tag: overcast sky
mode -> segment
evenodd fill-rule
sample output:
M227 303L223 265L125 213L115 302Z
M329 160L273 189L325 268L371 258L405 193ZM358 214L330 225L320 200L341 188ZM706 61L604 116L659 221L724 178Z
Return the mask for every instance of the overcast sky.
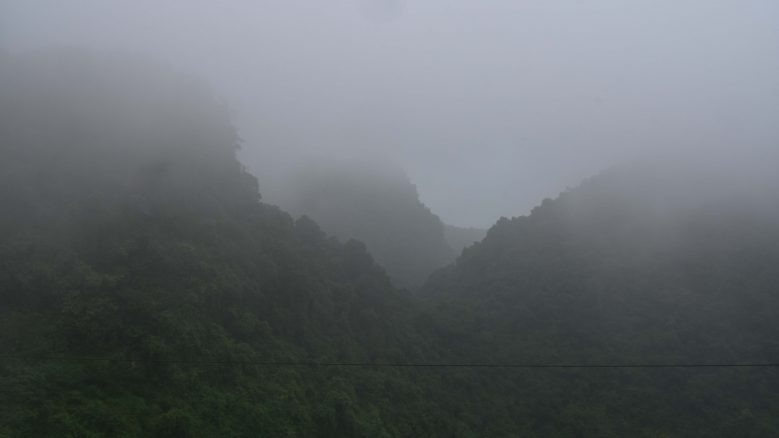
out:
M459 225L489 226L499 217L523 214L540 201L613 164L647 155L724 156L779 149L779 3L775 0L570 0L336 0L178 1L148 0L0 0L0 47L13 51L61 45L142 51L205 78L234 107L236 123L245 142L242 160L256 171L262 185L272 189L272 175L295 168L289 164L320 156L373 156L399 163L417 185L424 202L447 222Z

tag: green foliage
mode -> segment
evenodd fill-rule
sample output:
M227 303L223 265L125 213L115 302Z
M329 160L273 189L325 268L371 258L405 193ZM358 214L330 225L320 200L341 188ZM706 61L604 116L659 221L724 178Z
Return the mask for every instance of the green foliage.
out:
M427 312L419 318L416 326L437 339L440 354L455 360L513 363L763 363L776 361L776 345L779 272L771 266L779 264L779 206L775 193L755 198L753 192L736 190L727 178L706 179L710 184L697 184L705 174L668 172L648 167L609 171L552 200L546 200L528 216L498 221L483 241L465 250L456 264L435 274L422 292L427 301ZM771 388L779 388L779 377L773 369L687 371L660 369L656 371L563 371L524 377L518 373L489 379L501 383L483 403L483 409L498 413L509 402L511 391L530 393L534 406L519 407L502 415L530 426L527 434L542 436L776 436L776 415L779 399ZM456 400L469 411L481 409L467 397Z
M642 178L636 174L602 176L537 208L529 217L499 220L481 243L467 247L455 264L438 272L426 285L421 299L395 287L359 240L337 241L306 216L296 220L275 207L259 202L258 185L234 157L239 142L225 109L201 84L143 60L74 51L32 55L1 55L0 66L0 330L0 437L268 436L295 437L485 436L574 437L779 436L779 377L774 370L738 369L628 370L549 370L259 366L251 362L485 362L556 363L768 361L776 350L779 231L774 198L734 203L679 192L680 180ZM421 258L407 260L411 269L430 270L442 249L443 225L419 203L404 182L396 201L372 200L376 191L333 184L365 208L386 227L387 240L410 239Z
M9 436L278 436L380 436L386 432L374 402L359 397L351 385L370 385L371 376L359 371L338 388L325 385L333 376L307 370L208 365L220 362L335 360L390 360L415 349L407 319L410 297L392 288L390 281L359 242L337 243L306 218L295 221L275 207L259 203L256 182L236 161L237 138L222 107L199 85L157 66L122 57L60 52L51 54L9 56L2 66L0 135L3 215L0 221L0 319L2 352L28 358L0 362L0 403L0 423ZM114 358L117 362L68 361L69 357ZM197 366L179 361L206 362Z

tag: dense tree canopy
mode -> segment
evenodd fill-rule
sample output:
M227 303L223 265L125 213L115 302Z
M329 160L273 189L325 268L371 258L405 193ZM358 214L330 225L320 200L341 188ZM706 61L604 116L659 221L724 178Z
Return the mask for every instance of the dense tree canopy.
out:
M467 247L455 263L435 273L416 296L396 287L360 241L328 237L311 218L296 219L259 199L257 184L234 157L240 143L225 107L201 83L159 65L131 56L62 52L3 56L0 60L0 394L0 436L462 436L645 436L779 436L779 376L775 369L555 369L260 366L256 363L307 362L552 364L769 362L778 360L779 208L776 186L708 178L709 172L660 171L653 167L610 171L538 207L529 216L500 220L480 243ZM382 224L388 242L413 242L422 257L408 260L409 278L420 282L444 252L442 225L405 186L397 190L398 202L377 201L369 186L331 181L321 187L338 192L316 201L349 199ZM409 216L426 227L406 228Z
M10 56L0 63L2 83L0 99L0 164L2 216L0 220L0 350L18 359L3 359L0 370L0 435L7 436L200 436L249 435L333 436L399 434L413 421L378 416L384 398L375 396L378 386L392 388L399 375L362 372L342 376L339 371L251 367L194 365L177 361L383 361L418 357L423 346L408 333L409 297L393 287L360 242L337 243L306 217L296 221L275 207L260 203L255 179L244 171L235 157L238 141L225 109L202 85L154 64L122 56L56 52L45 54ZM53 357L112 358L121 362L49 360ZM399 382L396 390L420 399L406 381Z
M749 183L698 166L635 165L606 172L553 200L546 200L528 216L499 220L483 241L467 249L455 264L435 274L425 287L429 310L428 327L451 357L503 363L621 364L772 363L779 358L777 307L779 278L779 192L772 176L755 175ZM779 376L774 369L681 371L663 369L654 371L575 373L542 380L544 387L529 398L543 400L563 412L574 408L579 424L592 435L634 436L641 430L647 436L772 436L778 434ZM506 378L505 386L519 392L529 383L513 376ZM526 421L538 418L540 410L530 409ZM563 423L550 429L563 434Z

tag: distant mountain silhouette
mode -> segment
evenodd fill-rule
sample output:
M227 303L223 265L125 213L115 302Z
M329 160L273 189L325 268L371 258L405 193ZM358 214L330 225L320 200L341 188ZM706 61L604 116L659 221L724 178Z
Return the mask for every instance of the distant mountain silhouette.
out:
M323 230L344 240L357 239L364 242L370 252L398 286L414 289L421 285L434 270L442 267L454 260L456 253L447 241L447 235L454 239L468 239L453 233L447 233L443 222L419 200L417 190L402 170L374 162L362 162L336 163L320 162L290 176L290 180L279 203L294 215L307 215L320 224Z

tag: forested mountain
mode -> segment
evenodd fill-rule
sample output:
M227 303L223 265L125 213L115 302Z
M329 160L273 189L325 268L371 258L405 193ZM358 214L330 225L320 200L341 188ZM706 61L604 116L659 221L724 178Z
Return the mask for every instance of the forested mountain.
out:
M370 252L398 286L412 288L420 286L433 271L446 265L454 260L456 253L447 242L444 223L419 200L416 188L401 169L371 161L338 163L321 159L315 165L311 165L291 175L278 202L294 215L308 215L321 225L325 231L344 240L358 239L364 242Z
M0 388L0 436L363 436L410 435L410 429L434 431L428 420L414 414L428 404L401 372L222 365L227 362L374 361L421 360L425 343L415 339L408 324L410 297L395 289L359 241L340 242L325 236L311 219L294 220L278 208L260 203L255 178L245 172L234 156L239 143L225 109L202 84L155 64L128 56L75 52L4 56L0 63Z
M743 169L716 170L705 166L634 165L605 172L554 200L547 200L525 217L502 219L488 231L485 240L465 250L455 264L433 275L421 293L429 299L429 326L441 348L458 360L531 364L717 364L717 363L775 363L779 359L779 185L770 173L743 173ZM499 411L511 398L496 394L527 392L534 387L532 399L538 404L511 412L517 419L525 415L526 425L547 417L547 424L534 426L546 431L540 435L575 436L574 430L585 430L584 436L779 436L779 374L774 369L594 370L539 374L537 384L528 380L528 375L504 375L507 392L495 392L495 399L487 399Z
M361 242L328 237L311 218L297 219L260 200L256 181L235 158L239 142L226 108L199 82L151 62L125 55L60 52L1 56L0 77L0 436L162 436L169 437L260 436L334 437L445 436L612 437L779 436L779 374L772 368L549 369L498 367L380 366L390 364L664 364L774 362L778 360L779 202L772 176L750 175L749 182L705 170L629 168L607 172L515 219L501 219L482 241L466 248L454 264L436 272L416 296L395 287ZM400 180L379 203L366 175L346 175L318 185L336 194L311 199L341 198L360 205L392 233L417 237L420 251L443 247L443 224L420 204L413 189ZM435 253L426 252L413 268L432 269ZM315 366L311 363L349 363L361 366Z

